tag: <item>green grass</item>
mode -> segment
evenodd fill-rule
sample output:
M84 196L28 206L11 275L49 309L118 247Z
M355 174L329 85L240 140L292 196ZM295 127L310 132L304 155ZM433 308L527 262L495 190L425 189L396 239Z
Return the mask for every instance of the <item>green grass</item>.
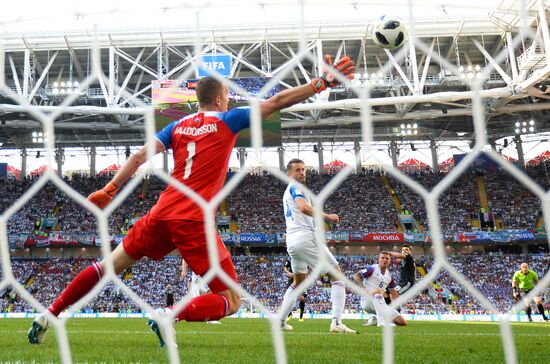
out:
M413 322L408 326L395 329L395 363L499 363L505 361L498 323L432 322ZM275 359L268 321L257 319L224 319L222 325L211 325L204 323L178 323L177 328L177 340L182 363L274 363ZM159 348L156 337L145 324L145 319L70 319L67 328L74 362L133 363L168 362L166 350ZM359 331L359 335L330 334L328 330L329 320L307 320L303 322L291 320L295 330L284 334L289 363L380 363L382 356L382 329L375 327L362 327L359 320L346 320L347 325ZM60 361L55 330L52 326L43 345L31 345L27 343L26 332L32 321L23 319L0 319L0 362L39 363ZM550 324L540 323L518 323L511 325L520 363L547 363L550 353Z

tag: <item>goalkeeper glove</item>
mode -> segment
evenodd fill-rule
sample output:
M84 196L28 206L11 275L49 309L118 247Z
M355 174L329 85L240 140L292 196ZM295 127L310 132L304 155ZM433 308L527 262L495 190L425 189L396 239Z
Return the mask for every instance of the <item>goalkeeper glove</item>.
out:
M319 77L312 79L311 85L315 93L319 93L328 88L335 87L341 83L335 77L334 71L330 70L323 70L323 74ZM351 81L354 77L355 68L354 63L348 56L342 58L337 62L333 66L335 70L341 73ZM328 65L332 67L332 59L330 55L325 55L325 60Z
M93 203L100 208L103 208L107 206L116 194L118 192L119 188L111 181L102 189L94 192L88 196L88 200Z
M513 296L515 299L519 298L520 294L520 291L518 287L513 287Z

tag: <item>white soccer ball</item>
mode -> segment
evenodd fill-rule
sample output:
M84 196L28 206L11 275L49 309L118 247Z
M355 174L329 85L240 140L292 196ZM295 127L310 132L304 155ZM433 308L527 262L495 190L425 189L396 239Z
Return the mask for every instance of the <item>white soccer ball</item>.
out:
M401 47L405 42L407 35L406 29L401 19L395 16L384 15L377 19L373 26L372 32L372 36L374 43L381 47L388 49L393 49Z

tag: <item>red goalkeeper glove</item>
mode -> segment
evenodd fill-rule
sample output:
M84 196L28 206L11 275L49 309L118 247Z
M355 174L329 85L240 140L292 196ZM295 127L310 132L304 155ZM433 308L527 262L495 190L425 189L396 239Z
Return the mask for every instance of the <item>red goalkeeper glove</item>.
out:
M94 192L88 196L88 200L93 203L100 208L103 208L107 206L116 194L118 192L119 188L111 181L102 189Z
M321 77L315 78L312 80L311 85L315 93L319 93L327 88L331 88L336 86L340 84L332 70L323 70L323 73ZM354 79L354 75L355 69L354 62L347 56L342 58L333 66L335 70L339 72L344 76L350 80ZM325 62L330 66L332 66L332 59L330 55L325 55Z

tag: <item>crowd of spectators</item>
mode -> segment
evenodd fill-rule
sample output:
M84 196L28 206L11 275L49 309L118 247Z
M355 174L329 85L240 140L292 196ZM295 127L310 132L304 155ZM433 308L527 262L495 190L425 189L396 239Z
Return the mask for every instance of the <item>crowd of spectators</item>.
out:
M389 176L390 189L393 193L388 192L380 170L366 169L359 174L351 174L329 195L324 205L325 210L339 214L341 221L334 229L340 231L377 232L387 231L392 232L398 230L397 215L404 210L410 211L419 223L429 229L424 201L421 195L395 178ZM227 212L236 222L237 232L261 232L268 233L285 232L282 197L287 184L266 172L247 175L227 198ZM11 216L8 222L8 233L21 234L36 231L36 222L47 217L55 217L56 225L49 229L67 232L96 233L96 222L94 216L51 183L47 183ZM489 210L496 218L501 220L504 228L519 229L534 229L541 211L541 203L535 194L506 172L498 171L484 174ZM476 219L480 210L479 195L476 180L478 174L469 172L463 174L440 195L438 203L442 231L472 231L472 219ZM161 191L166 187L166 183L152 175L145 179L109 217L110 234L124 234L132 224L134 219L144 214L156 201ZM26 179L21 181L9 180L0 180L0 212L4 211L22 196L36 180ZM66 183L84 196L104 186L110 177L73 175L71 179L65 178ZM430 192L447 175L438 175L428 171L408 171L408 175ZM317 194L335 177L331 174L319 174L314 171L308 171L308 187ZM528 167L525 172L546 191L550 185L549 178L544 166ZM394 202L395 196L402 206L400 211Z
M529 262L531 268L541 277L548 272L550 261L549 256L535 255L525 256L490 253L474 255L461 254L449 257L449 263L479 291L500 312L507 312L513 305L511 290L511 277L523 261ZM45 259L12 259L12 270L15 278L44 306L49 305L79 271L91 264L94 258L49 258ZM234 260L240 285L271 312L275 312L279 307L289 282L282 269L287 256L275 255L252 256L246 255L236 255ZM172 285L177 299L181 299L186 292L187 281L180 278L181 258L169 257L159 261L144 259L120 276L124 284L153 308L163 307L165 303L165 291L168 284ZM445 270L438 274L434 283L429 285L403 307L404 313L486 313L491 311L485 307L461 284ZM126 292L109 282L101 291L98 296L83 307L82 312L141 312L143 307L129 299ZM307 312L330 313L330 284L321 276L308 290ZM31 312L37 309L9 289L0 292L0 312ZM376 256L337 256L338 260L344 274L349 277L367 265L376 263ZM346 305L348 312L360 312L360 296L355 293L349 293ZM433 257L417 257L418 265L428 272L433 265ZM246 299L241 311L258 311L258 307ZM394 260L391 268L395 280L399 270L398 262Z
M538 255L510 255L498 253L468 255L460 254L449 257L448 262L483 295L495 307L501 312L507 312L513 304L511 288L511 281L514 272L519 270L521 262L527 262L530 268L536 272L540 280L550 269L550 260L548 256ZM450 305L448 307L451 311L460 313L481 312L490 311L485 307L453 277L445 270L438 275L437 280L441 287L448 290L449 300ZM433 258L424 258L422 264L429 269L433 263Z

